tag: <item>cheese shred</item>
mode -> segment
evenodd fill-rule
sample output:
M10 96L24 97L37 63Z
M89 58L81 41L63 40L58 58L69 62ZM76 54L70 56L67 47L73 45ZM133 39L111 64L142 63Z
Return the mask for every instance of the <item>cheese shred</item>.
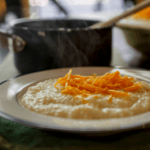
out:
M107 73L102 76L96 76L95 74L90 76L72 75L72 69L70 69L68 73L63 77L58 79L54 86L55 86L56 89L61 89L61 93L64 94L74 95L74 99L78 97L83 103L87 103L89 104L87 100L83 99L89 96L92 96L93 98L97 98L99 97L95 94L100 94L107 95L109 96L108 101L110 104L112 101L114 96L115 97L128 97L130 96L129 92L135 92L141 89L142 87L141 82L135 83L134 82L134 77L122 76L121 76L119 71L118 71L111 73Z

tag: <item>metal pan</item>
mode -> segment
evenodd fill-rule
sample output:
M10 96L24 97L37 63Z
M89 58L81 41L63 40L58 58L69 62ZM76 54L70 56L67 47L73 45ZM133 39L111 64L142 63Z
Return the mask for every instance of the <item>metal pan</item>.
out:
M56 20L35 20L19 19L11 23L10 29L11 33L0 31L0 33L10 38L12 44L8 47L14 51L14 60L16 68L22 73L27 73L49 69L69 67L86 66L109 66L111 61L112 36L112 27L103 28L99 29L92 29L86 28L99 21L83 20L76 19Z

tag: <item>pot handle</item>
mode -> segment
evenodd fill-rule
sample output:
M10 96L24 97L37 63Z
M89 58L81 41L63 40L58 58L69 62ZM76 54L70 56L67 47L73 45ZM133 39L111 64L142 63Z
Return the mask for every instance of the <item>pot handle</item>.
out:
M23 51L26 44L26 40L25 42L20 36L13 34L11 34L1 29L0 30L0 34L6 37L8 37L9 49L11 49L15 52L19 52Z

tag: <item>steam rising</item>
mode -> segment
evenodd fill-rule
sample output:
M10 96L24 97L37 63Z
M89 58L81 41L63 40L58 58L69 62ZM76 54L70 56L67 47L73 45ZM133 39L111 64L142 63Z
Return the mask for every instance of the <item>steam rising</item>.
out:
M99 49L102 45L102 40L99 34L96 31L85 28L88 27L90 24L85 21L83 22L84 21L73 24L63 24L63 27L62 24L57 29L57 31L51 31L51 34L46 42L49 48L48 48L50 55L53 48L53 52L56 57L54 58L57 60L54 60L57 65L62 68L63 67L85 66L92 66L97 64L94 64L94 61L98 61L99 57ZM107 39L105 38L103 40L104 41ZM56 29L57 24L54 29ZM102 52L105 53L105 51ZM69 26L70 28L67 27Z

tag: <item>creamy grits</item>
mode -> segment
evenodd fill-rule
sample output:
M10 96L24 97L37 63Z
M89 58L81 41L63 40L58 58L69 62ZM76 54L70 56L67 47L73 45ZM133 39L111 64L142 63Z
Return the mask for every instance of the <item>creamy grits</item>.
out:
M83 102L80 98L80 94L78 97L74 97L73 95L61 93L61 88L58 89L54 86L57 81L57 79L50 79L43 82L39 82L37 85L29 87L27 91L20 101L19 100L20 105L32 111L45 115L59 117L75 119L95 119L114 118L118 118L131 116L143 113L150 111L150 85L146 82L142 81L141 83L142 87L141 89L134 92L127 92L131 95L128 97L111 97L111 102L109 102L110 96L111 95L103 94L92 94L87 97L84 98L84 100L89 103L83 103ZM138 80L134 78L133 82L138 84Z
M59 90L54 87L54 85L57 80L58 79L50 79L39 83L35 86L30 87L26 93L19 102L21 106L23 106L28 109L35 112L45 115L60 117L76 119L94 119L111 118L115 118L131 116L147 112L150 110L150 86L147 82L142 82L143 87L140 91L132 93L129 99L125 99L124 97L115 98L114 96L111 103L108 102L109 96L100 94L94 94L98 96L98 98L89 97L85 98L89 103L85 104L84 105L80 99L74 99L72 95L61 94L60 90Z

